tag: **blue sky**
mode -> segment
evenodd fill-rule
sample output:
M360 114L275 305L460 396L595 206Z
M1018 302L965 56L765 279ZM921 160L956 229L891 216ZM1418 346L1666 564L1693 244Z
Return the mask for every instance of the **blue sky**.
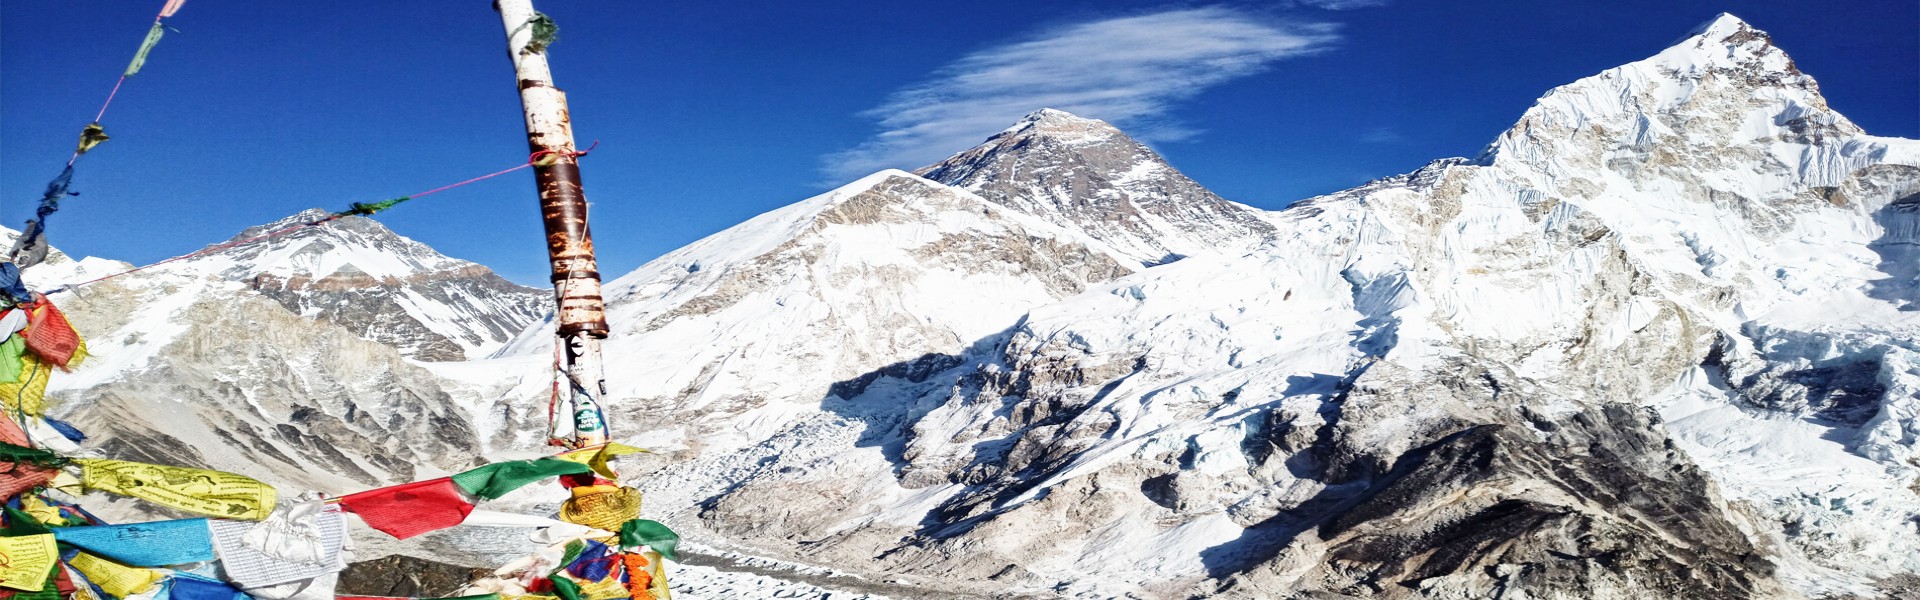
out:
M1175 166L1230 199L1270 208L1416 168L1434 158L1474 154L1550 87L1651 55L1718 12L1732 12L1771 34L1821 86L1832 105L1874 134L1920 138L1920 5L1907 0L1845 2L1660 0L1432 2L1349 0L1184 3L1095 0L940 3L818 1L658 3L623 0L542 0L562 31L551 55L557 81L569 93L577 136L602 143L583 165L603 274L621 274L668 250L880 167L914 168L972 145L1030 110L1051 105L1112 121L1159 149ZM418 192L524 161L524 135L499 21L486 1L285 2L190 0L142 73L128 82L104 122L112 139L81 161L71 199L51 223L51 241L68 252L146 263L221 241L242 229L311 207L331 208ZM0 221L17 230L137 45L161 1L65 0L0 4ZM481 262L522 283L543 284L545 263L531 176L523 172L422 199L381 216L389 227L455 256Z

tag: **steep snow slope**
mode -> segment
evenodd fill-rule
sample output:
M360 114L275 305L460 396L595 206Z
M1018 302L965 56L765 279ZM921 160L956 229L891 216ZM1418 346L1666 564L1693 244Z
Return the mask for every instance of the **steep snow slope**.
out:
M1027 310L1129 272L1129 268L1101 244L948 187L899 171L883 171L841 188L754 219L665 256L607 285L610 321L617 324L607 346L616 423L671 432L667 442L719 452L763 438L816 405L835 384L895 362L906 376L946 369L945 356L1009 324ZM525 381L532 390L545 390L545 357L551 353L551 324L534 326L501 354L534 358ZM450 365L441 371L461 379L460 367Z

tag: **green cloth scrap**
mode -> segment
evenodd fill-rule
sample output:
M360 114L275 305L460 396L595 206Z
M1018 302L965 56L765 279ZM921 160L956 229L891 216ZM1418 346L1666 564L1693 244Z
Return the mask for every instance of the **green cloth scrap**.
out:
M533 17L521 27L531 27L531 39L525 47L525 53L540 53L545 51L553 42L557 41L557 24L547 15L537 11Z
M511 461L491 464L454 475L452 479L460 488L470 494L486 499L496 499L527 484L551 477L591 472L591 467L586 464L552 458L542 458L535 460Z
M144 65L151 51L159 42L165 33L166 27L157 20L148 33L123 75L130 76L137 74Z
M564 577L555 575L548 578L552 584L555 592L561 598L565 600L581 600L582 598L580 587L574 582Z
M13 383L19 380L23 372L22 358L26 351L25 336L19 335L10 335L0 346L0 383Z
M59 468L68 464L70 459L45 450L14 445L0 442L0 463L25 464L45 468Z
M679 561L676 550L681 538L665 525L656 521L640 519L633 519L623 524L619 533L621 548L628 549L646 545L669 560Z
M411 199L411 197L405 196L397 198L373 203L351 203L349 210L340 213L341 216L362 215L371 215L387 209L393 206Z

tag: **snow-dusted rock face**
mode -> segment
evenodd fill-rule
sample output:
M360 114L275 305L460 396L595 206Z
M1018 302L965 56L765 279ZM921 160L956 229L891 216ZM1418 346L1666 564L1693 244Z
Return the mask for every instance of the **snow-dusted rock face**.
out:
M88 339L93 356L82 368L51 380L56 413L79 424L90 436L88 451L117 458L209 467L247 473L292 489L340 493L469 467L482 453L469 411L446 393L447 382L407 359L462 358L465 351L489 351L538 317L539 292L503 281L483 267L446 257L364 218L348 219L155 267L52 296ZM25 272L30 288L48 290L126 270L130 264L91 258L74 262L60 253ZM242 232L241 240L325 216L310 212Z
M916 171L927 178L971 191L989 200L1099 239L1127 257L1146 265L1162 264L1196 254L1241 253L1271 237L1274 229L1260 218L1259 210L1222 199L1171 167L1158 155L1105 122L1083 118L1055 109L1042 109L972 149Z
M360 217L347 217L323 227L309 228L193 260L192 270L242 282L299 314L337 324L369 340L391 346L410 358L431 361L454 361L483 357L493 352L549 310L551 293L511 283L484 266L444 256L424 245L393 233L375 220ZM327 216L316 209L241 232L235 239L246 239Z

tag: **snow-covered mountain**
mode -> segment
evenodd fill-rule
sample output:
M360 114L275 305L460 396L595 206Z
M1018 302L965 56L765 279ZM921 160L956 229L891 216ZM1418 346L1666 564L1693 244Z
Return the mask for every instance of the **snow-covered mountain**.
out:
M1149 266L1171 262L1193 254L1245 251L1275 234L1257 209L1227 201L1178 172L1152 151L1105 122L1043 108L976 147L915 172L930 179L971 191L989 200L1098 239L1127 257Z
M840 389L863 387L876 366L897 365L891 373L911 378L943 370L970 344L1014 322L1029 309L1067 297L1138 269L1098 242L958 190L900 171L884 171L811 199L768 213L668 254L606 286L610 321L617 324L606 346L614 361L609 376L617 422L654 423L668 415L694 426L676 432L674 440L719 451L758 440L786 425L787 419ZM551 354L551 323L532 327L502 354L541 359ZM545 389L547 362L532 361L524 379L534 389ZM532 407L510 394L508 403L524 411Z
M483 266L443 256L366 218L349 218L169 263L53 295L87 337L95 357L82 369L54 379L48 389L60 402L55 411L75 421L93 437L89 446L112 457L204 466L251 473L291 487L339 493L471 465L482 451L470 415L443 390L446 383L408 359L443 360L490 352L541 315L543 293L506 282ZM61 255L25 272L30 285L47 290L125 270L130 265L92 258L74 262ZM239 233L237 241L326 216L310 211Z
M767 394L770 408L739 416L645 398L662 416L629 424L653 441L690 440L645 484L677 523L752 552L989 594L1275 597L1292 594L1479 597L1578 589L1593 597L1768 597L1890 594L1920 570L1914 427L1912 272L1902 266L1913 241L1920 145L1867 135L1827 107L1815 84L1757 29L1723 15L1656 56L1551 91L1476 159L1444 159L1415 172L1255 217L1206 195L1168 194L1157 200L1192 212L1125 210L1107 185L1115 172L1076 157L1073 142L1114 139L1104 124L1044 110L980 147L919 172L1098 240L1120 255L1149 264L1161 249L1186 256L1005 319L910 361L833 364L832 394ZM616 365L655 362L632 348L711 345L656 327L609 347ZM659 290L615 297L615 307L703 304ZM722 324L748 332L806 326L756 312ZM702 264L708 250L695 245L647 269ZM1140 168L1166 179L1120 187L1175 190L1185 180L1169 169ZM743 356L727 368L755 372L770 363ZM749 223L742 227L784 239L786 230Z
M657 451L625 462L630 481L649 492L647 512L705 548L866 577L896 597L1282 597L1889 598L1920 592L1920 179L1920 141L1869 136L1825 104L1816 85L1763 32L1724 14L1654 56L1551 90L1475 158L1454 158L1269 213L1218 198L1106 123L1043 109L977 147L914 173L887 171L758 217L662 257L608 285L610 420L616 437ZM550 376L551 322L530 323L511 341L499 333L525 291L457 280L463 266L366 222L228 251L102 285L66 302L101 358L61 381L67 414L107 436L100 448L119 454L179 448L153 459L282 474L290 485L329 489L455 468L483 455L537 447ZM473 534L465 548L520 548Z
M193 269L244 282L251 288L302 315L340 325L369 340L394 347L410 358L433 361L450 361L486 357L547 311L551 293L510 283L482 265L445 256L418 242L399 236L370 218L348 217L323 227L309 228L220 252L221 261L201 259ZM235 241L327 217L326 211L314 209L238 233Z

